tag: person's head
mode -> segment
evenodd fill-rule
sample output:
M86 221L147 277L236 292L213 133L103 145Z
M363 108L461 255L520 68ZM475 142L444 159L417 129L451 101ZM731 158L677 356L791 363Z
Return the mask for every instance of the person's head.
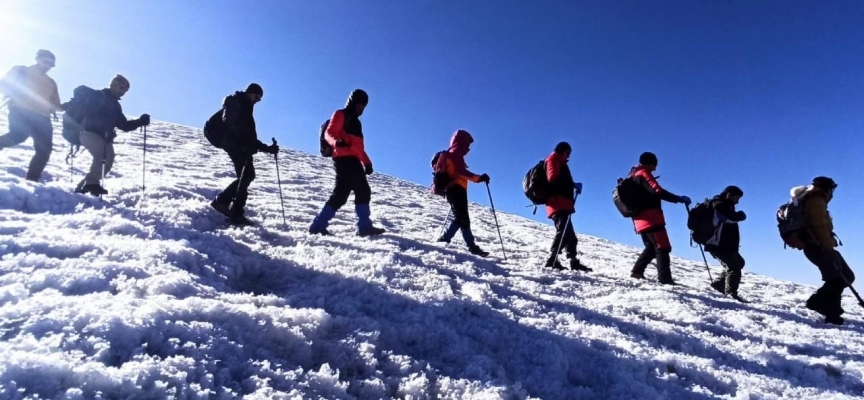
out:
M255 83L250 83L246 88L245 92L249 99L252 104L259 102L263 99L263 88L259 84Z
M725 188L723 192L721 193L721 197L727 199L731 201L735 204L738 204L740 200L743 196L743 191L739 187L732 185L734 186L729 186Z
M346 109L353 112L358 116L362 115L369 101L369 96L364 90L360 89L354 89L349 96L346 105Z
M818 177L814 178L811 184L815 189L823 192L827 194L829 199L833 198L833 194L838 185L836 183L833 179L823 176Z
M55 66L56 59L54 55L51 51L45 50L39 50L37 53L35 60L36 60L36 67L44 73L46 73Z
M554 150L555 153L562 155L567 159L568 159L568 161L572 151L572 148L570 144L566 142L561 142L556 145L556 146Z
M127 93L130 87L130 84L127 78L119 74L111 79L109 86L109 90L118 98L120 98Z
M656 170L658 162L657 156L653 153L649 152L645 152L640 155L639 160L639 164L644 167L650 171Z

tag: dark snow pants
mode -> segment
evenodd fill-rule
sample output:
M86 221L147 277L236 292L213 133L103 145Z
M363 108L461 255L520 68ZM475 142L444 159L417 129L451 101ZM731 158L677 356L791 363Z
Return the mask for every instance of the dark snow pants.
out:
M712 256L719 261L724 268L717 280L718 281L723 283L725 287L725 293L737 293L741 281L742 273L741 272L745 265L745 261L741 255L737 252L730 252L708 251Z
M570 212L560 212L553 215L552 218L556 231L550 250L551 251L550 260L556 259L560 249L564 249L567 259L575 259L577 255L576 247L577 249L578 240L572 224L569 220L570 216Z
M657 227L641 233L642 238L645 248L635 263L632 270L633 274L643 275L647 267L651 261L656 259L656 265L658 273L658 280L662 283L673 283L670 265L670 257L671 247L667 232L665 227Z
M8 118L9 133L0 136L0 148L15 146L23 142L29 137L33 139L35 153L30 162L26 175L26 179L32 181L38 181L48 162L52 151L53 128L49 117L35 112L10 106Z
M846 287L854 282L855 276L853 272L839 252L835 250L825 252L818 248L812 247L804 250L805 255L809 261L818 267L822 275L822 279L825 283L809 298L807 303L815 305L825 316L839 316L844 312L841 306L843 292Z
M253 156L245 152L237 151L230 151L226 150L233 164L237 178L224 190L218 195L216 201L223 204L228 204L233 202L230 209L231 215L244 215L244 211L248 196L248 188L256 176L253 161Z
M352 191L354 192L354 201L356 205L368 205L371 200L371 190L365 172L365 168L357 157L348 156L335 158L333 160L336 177L335 186L331 195L326 204L336 210L345 205Z

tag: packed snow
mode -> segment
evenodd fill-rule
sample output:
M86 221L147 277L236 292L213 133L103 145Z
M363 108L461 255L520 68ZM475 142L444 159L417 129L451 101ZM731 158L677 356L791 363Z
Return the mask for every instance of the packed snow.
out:
M744 305L710 290L704 264L673 257L673 274L683 286L669 287L627 277L640 250L580 234L581 260L596 270L590 274L541 269L554 228L498 211L508 257L503 259L490 209L478 204L470 205L478 243L494 255L486 260L470 255L459 240L446 246L435 241L448 209L442 199L430 195L426 187L381 174L371 175L373 219L389 231L379 238L355 238L353 206L344 207L332 224L333 238L308 235L306 227L329 195L334 179L329 159L284 149L279 158L287 224L283 223L273 157L256 155L257 178L251 187L248 216L260 225L248 229L227 228L222 217L208 203L233 177L228 157L207 144L200 129L156 122L147 134L146 190L142 190L142 133L119 134L116 163L104 186L111 192L103 200L71 193L91 158L85 153L74 159L74 169L63 162L68 147L58 133L52 160L40 185L22 179L33 150L30 141L0 153L0 398L105 399L121 398L378 399L656 399L756 399L853 398L864 396L864 316L851 295L844 298L846 326L829 326L802 305L815 288L745 272L741 292L755 302ZM8 131L5 112L0 118L0 132Z

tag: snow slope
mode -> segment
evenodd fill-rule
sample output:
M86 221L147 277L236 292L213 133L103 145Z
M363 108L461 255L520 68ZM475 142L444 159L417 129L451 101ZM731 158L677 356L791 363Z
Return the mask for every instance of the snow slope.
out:
M0 153L0 398L292 398L519 399L852 398L864 395L864 330L862 314L852 298L843 299L849 324L829 328L802 305L814 288L746 273L741 291L756 302L742 305L709 290L704 264L673 258L675 278L686 286L671 288L627 278L630 266L640 250L581 235L582 261L596 269L592 274L554 273L540 268L553 228L505 213L498 213L510 258L503 262L489 209L471 205L478 242L496 256L485 260L469 255L460 242L446 246L433 242L448 210L442 200L430 196L424 187L379 174L372 176L374 219L390 231L382 237L361 240L353 236L353 206L342 210L332 226L335 237L309 236L304 230L327 197L334 181L328 160L287 149L279 155L288 226L283 226L273 159L257 155L257 178L252 187L249 216L261 225L247 229L224 229L223 217L208 207L209 200L232 179L227 156L206 145L199 129L155 122L148 135L147 194L141 198L142 135L120 133L116 170L107 180L105 202L74 193L63 157L66 147L60 135L43 185L22 180L32 149L29 142ZM75 182L80 178L89 154L76 158ZM6 132L6 113L0 119L0 132ZM370 149L373 156L387 149Z

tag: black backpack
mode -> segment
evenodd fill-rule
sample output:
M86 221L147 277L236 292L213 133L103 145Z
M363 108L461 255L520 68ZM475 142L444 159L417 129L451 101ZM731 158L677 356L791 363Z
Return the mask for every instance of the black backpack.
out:
M525 195L532 203L532 205L538 205L545 204L547 200L549 189L549 184L546 173L546 164L545 160L542 160L533 167L529 169L522 181L523 191Z
M330 123L330 119L327 119L321 126L319 134L320 148L320 153L322 157L327 157L329 158L333 156L334 148L326 141L326 131Z
M711 238L715 236L716 232L720 227L714 225L715 210L712 199L706 199L705 201L697 204L690 211L688 215L687 226L691 231L691 237L694 242L701 245L705 245Z
M203 132L205 137L210 144L217 148L223 149L225 133L224 124L222 119L224 110L221 109L212 115L205 124Z
M613 191L612 196L614 204L623 217L627 218L631 218L639 212L640 199L645 189L634 180L631 175L626 178L618 178L616 187Z
M436 195L444 196L447 188L451 185L453 180L447 171L447 157L448 151L444 150L436 153L432 158L431 163L433 178L431 189L432 193Z
M791 247L802 251L811 240L811 236L806 216L804 214L804 199L796 201L793 199L788 202L780 206L777 212L777 218L779 234L784 243L784 247Z
M73 146L81 147L80 132L83 131L83 123L88 111L98 106L100 92L87 86L82 85L74 89L72 98L69 102L65 104L65 112L63 116L63 125L62 134L63 138Z

